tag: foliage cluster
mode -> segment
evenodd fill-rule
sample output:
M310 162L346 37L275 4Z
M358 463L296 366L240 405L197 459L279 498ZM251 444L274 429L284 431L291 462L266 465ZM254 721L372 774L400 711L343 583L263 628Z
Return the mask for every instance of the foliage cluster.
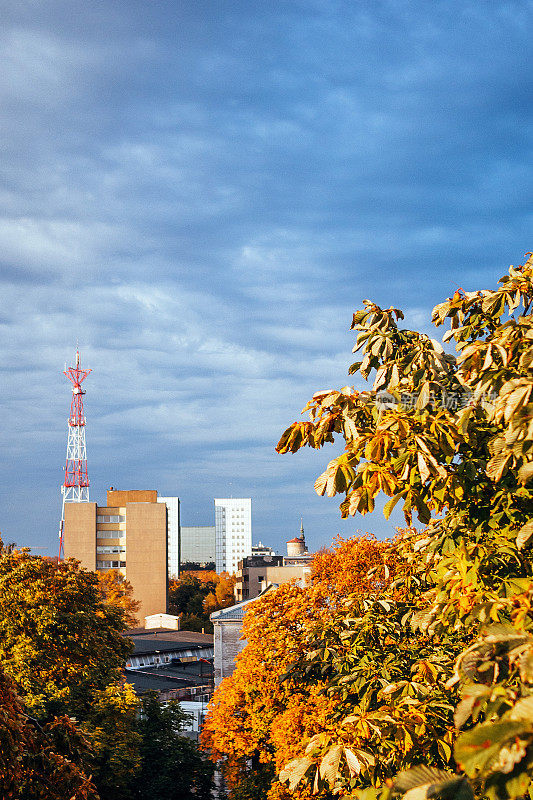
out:
M235 583L235 577L224 572L219 575L213 571L183 572L180 578L171 580L169 584L169 612L181 616L181 628L196 631L203 630L207 633L213 633L213 626L209 617L212 612L233 604L234 600L233 590Z
M302 739L313 735L316 730L333 733L329 720L334 712L336 701L323 693L324 683L320 678L311 686L281 680L283 676L306 651L308 641L315 628L342 614L344 592L353 592L363 597L369 597L391 582L399 567L399 559L393 551L389 556L387 545L369 536L347 541L338 540L335 547L316 555L310 585L303 588L292 582L257 599L244 618L243 635L248 643L237 659L236 668L232 676L222 681L213 698L202 734L202 743L215 761L223 758L226 779L234 797L245 797L247 785L250 797L258 796L259 786L269 788L274 775L280 771Z
M130 582L122 575L118 569L110 569L98 572L99 587L106 604L119 607L124 611L124 617L128 628L134 628L138 623L137 613L141 603L133 598L133 588Z
M386 517L398 503L409 526L415 516L427 529L421 533L407 529L383 554L384 564L395 553L397 561L391 580L380 580L368 594L343 588L344 605L305 630L298 655L288 667L281 683L288 699L296 692L310 699L316 691L324 709L299 730L300 737L269 791L270 797L329 795L369 799L403 794L410 800L487 797L491 800L510 800L533 793L533 494L530 484L533 472L533 257L522 266L510 268L497 289L468 292L461 289L433 310L433 323L451 322L443 343L454 341L458 356L445 351L441 344L425 334L400 328L403 312L367 301L351 322L363 357L349 369L366 379L374 372L372 390L350 388L316 393L306 408L311 420L290 425L278 444L278 452L295 452L306 445L317 449L339 436L345 440L345 452L331 461L314 486L319 494L342 495L341 515L372 512L379 493L387 495ZM251 712L236 694L234 716L241 732L251 725ZM233 750L233 740L205 744L227 757ZM256 625L267 624L259 605L253 607ZM253 697L257 680L252 672L246 692ZM259 760L270 747L258 743ZM262 646L267 653L271 646L266 636ZM223 698L217 695L211 715Z
M128 624L129 587L108 582L105 592L97 574L80 569L79 563L72 560L58 563L0 544L0 796L31 800L158 800L162 798L187 798L193 791L202 800L210 797L211 770L193 743L180 734L184 714L177 708L162 709L153 698L138 699L130 685L124 683L123 668L132 643L122 635ZM180 780L162 787L151 777L146 758L153 758L154 729L165 735L165 747L160 749L158 767L160 775L180 773ZM118 592L113 605L111 591Z

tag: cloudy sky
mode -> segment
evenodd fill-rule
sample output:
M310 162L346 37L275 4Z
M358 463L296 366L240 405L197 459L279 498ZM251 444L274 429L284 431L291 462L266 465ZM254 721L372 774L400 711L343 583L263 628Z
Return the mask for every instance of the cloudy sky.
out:
M277 456L274 444L316 389L346 385L353 341L349 328L352 312L366 297L405 308L408 323L427 329L431 307L461 286L471 289L490 285L533 246L531 235L532 119L532 3L525 0L278 0L256 3L245 0L1 0L0 5L0 288L0 413L1 483L0 528L6 540L56 550L70 390L62 371L79 344L83 364L94 369L85 384L91 500L104 503L106 487L158 489L161 494L180 494L184 524L212 524L214 496L252 496L254 538L279 547L298 530L302 514L312 548L364 528L386 536L393 528L379 515L341 522L336 501L314 496L313 480L338 449Z

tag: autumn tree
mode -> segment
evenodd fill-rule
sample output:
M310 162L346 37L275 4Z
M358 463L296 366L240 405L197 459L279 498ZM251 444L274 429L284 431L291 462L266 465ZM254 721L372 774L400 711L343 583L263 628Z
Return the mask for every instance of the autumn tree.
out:
M97 790L90 776L84 770L84 761L89 761L90 749L88 742L68 717L55 718L42 725L28 714L11 680L4 672L0 670L0 795L6 800L23 798L27 800L59 800L66 797L76 800L98 800Z
M335 613L341 597L351 592L364 599L379 595L385 585L389 585L398 571L400 559L393 553L388 553L387 545L369 536L346 541L339 539L334 547L315 556L310 586L303 588L293 583L286 584L253 601L244 619L243 630L246 646L237 659L236 668L232 676L223 680L214 695L202 734L202 743L215 761L222 761L233 800L249 796L255 798L270 792L272 798L285 791L275 777L298 747L319 730L325 735L332 735L335 727L331 722L337 700L324 694L325 683L319 679L310 687L296 680L289 682L280 680L307 650L308 641Z
M104 688L95 692L92 706L89 714L81 725L92 747L90 763L92 773L100 795L100 800L130 800L139 779L142 760L141 754L142 736L138 729L141 704L131 685L110 684Z
M121 635L126 626L124 609L103 603L97 575L80 568L79 563L71 560L57 564L23 550L0 553L0 660L7 674L13 679L24 702L33 714L44 718L52 714L66 713L83 719L90 710L95 692L120 680L126 657L131 651L131 643Z
M215 583L214 591L210 592L203 601L203 606L205 613L209 614L220 609L227 607L235 603L234 594L234 588L236 581L236 577L225 572L217 576L217 580Z
M159 714L155 698L150 704L151 729L147 724L148 705L136 696L132 686L124 682L123 670L132 645L122 634L127 624L127 586L117 586L117 602L108 603L97 574L83 569L74 560L58 563L0 544L0 777L0 797L33 800L154 800L153 784L143 782L149 771L147 762L156 738L153 730L160 724L159 738L171 727L175 735L183 721L183 713ZM189 776L184 784L205 800L210 790L210 767L200 755L195 744L180 736L173 749L162 747L158 759L158 769L174 776Z
M140 607L140 602L133 598L133 588L130 582L116 569L109 569L98 573L99 587L105 603L123 609L126 624L130 628L134 628L138 623L137 613Z
M236 578L225 572L218 574L213 571L195 571L193 572L184 572L179 579L173 579L169 586L169 609L172 613L179 614L181 618L181 625L183 629L213 631L213 626L208 616L213 612L234 603L233 590Z
M339 436L346 440L344 453L331 461L315 484L318 494L342 494L341 516L372 512L378 494L387 494L386 517L399 504L409 525L414 515L428 530L403 537L396 546L408 567L390 587L385 587L379 602L361 606L349 601L344 617L323 628L319 648L310 639L287 680L327 683L325 694L342 698L330 720L336 725L334 736L325 741L319 724L303 755L297 750L279 777L289 785L366 798L408 793L409 798L487 796L493 800L519 797L532 792L533 758L533 559L533 493L530 486L533 470L533 257L525 265L510 269L495 290L459 291L432 311L435 325L451 322L443 342L455 341L457 356L445 351L440 343L426 335L398 327L404 315L397 308L382 309L369 300L353 317L352 328L358 333L354 351L362 350L362 359L353 364L349 372L374 377L372 388L363 392L350 387L317 393L306 407L311 420L290 425L278 444L278 452L295 452L306 445L317 449ZM349 731L379 758L371 769L344 740ZM432 726L435 746L418 744ZM388 675L377 667L390 664Z

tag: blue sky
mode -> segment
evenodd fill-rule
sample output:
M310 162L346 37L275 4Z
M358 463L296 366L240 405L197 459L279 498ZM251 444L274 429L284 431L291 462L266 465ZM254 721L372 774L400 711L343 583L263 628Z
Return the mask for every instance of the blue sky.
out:
M333 535L368 529L383 537L393 530L379 514L341 522L336 501L314 496L313 481L338 448L278 457L275 442L315 390L347 384L353 338L349 331L352 312L366 297L405 308L407 324L428 329L431 307L461 287L489 286L533 245L531 239L532 117L532 2L333 0L256 3L232 0L3 2L1 9L0 372L0 529L7 541L56 549L70 391L62 370L79 343L83 363L94 370L86 382L87 441L92 500L104 503L106 487L158 489L160 493L181 495L183 524L211 524L214 496L252 496L254 537L279 548L298 530L302 514L311 548L329 544Z

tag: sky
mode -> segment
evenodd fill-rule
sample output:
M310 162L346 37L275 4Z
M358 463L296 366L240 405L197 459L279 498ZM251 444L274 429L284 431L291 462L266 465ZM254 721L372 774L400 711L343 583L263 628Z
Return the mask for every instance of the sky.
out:
M303 522L310 550L329 545L333 537L367 530L385 538L402 517L386 522L380 513L341 521L337 499L316 497L312 483L343 444L281 456L274 452L278 439L316 390L347 385L354 336L349 330L352 314L366 298L405 309L406 325L430 332L431 308L456 290L489 287L533 246L531 235L533 73L531 61L532 3L522 0L408 0L300 0L253 3L248 0L92 0L0 0L0 529L5 540L56 554L71 391L62 371L79 344L82 366L93 368L84 385L91 500L104 505L106 488L150 488L181 497L183 525L213 524L213 497L252 497L253 537L281 551Z

